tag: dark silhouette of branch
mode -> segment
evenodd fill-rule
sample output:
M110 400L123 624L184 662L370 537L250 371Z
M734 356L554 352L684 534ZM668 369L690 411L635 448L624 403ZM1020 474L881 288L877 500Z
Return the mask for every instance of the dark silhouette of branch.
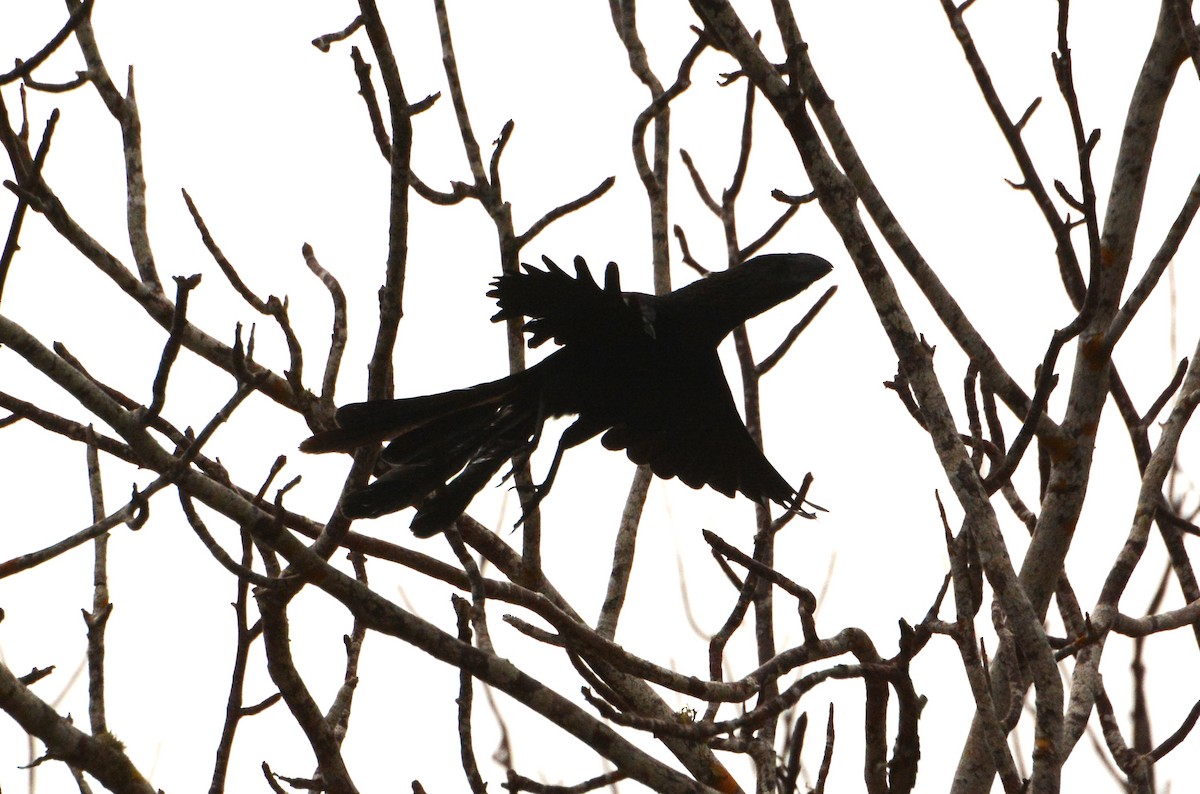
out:
M6 665L0 664L0 707L18 723L30 736L35 736L46 745L48 755L85 771L111 791L123 794L153 794L157 790L147 782L125 753L119 742L110 735L92 736L74 727L69 719L61 716L48 704L39 698L14 676Z
M319 36L312 41L312 45L323 52L329 52L333 43L345 40L362 27L364 22L361 15L357 15L346 28L340 31L330 33Z
M26 199L19 196L3 250L0 254L0 294L1 296L12 262L19 247L18 242L25 215L29 205ZM31 172L25 179L37 181L49 152L52 136L60 115L57 107L51 114L46 124L39 147L30 164ZM12 135L12 131L7 123L0 123L0 136L6 148L12 153L25 148L25 142ZM2 100L0 100L0 114L6 113ZM14 162L19 162L21 157L13 158Z
M13 70L0 74L0 87L24 78L28 79L32 72L49 58L57 50L85 19L89 19L95 0L85 0L74 7L62 28L34 55L27 59L18 60L18 64Z

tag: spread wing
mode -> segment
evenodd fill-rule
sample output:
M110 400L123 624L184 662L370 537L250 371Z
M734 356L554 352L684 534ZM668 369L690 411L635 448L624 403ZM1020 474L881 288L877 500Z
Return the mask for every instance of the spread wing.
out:
M622 293L617 268L612 262L607 266L603 289L596 283L582 257L575 257L576 276L572 278L547 257L542 258L548 269L542 270L523 263L524 272L500 275L493 283L493 289L486 294L496 299L499 310L491 319L495 322L514 318L529 317L523 328L530 333L529 347L536 347L551 339L561 345L575 348L620 345L622 341L653 333L653 297Z
M624 421L615 424L600 440L610 450L625 450L632 462L649 465L654 474L665 479L676 477L694 489L707 485L731 498L737 491L756 501L765 498L787 507L794 506L796 491L771 464L749 434L738 412L715 350L686 371L686 377L664 392L663 399L674 403L670 407L660 404L657 411L631 415Z

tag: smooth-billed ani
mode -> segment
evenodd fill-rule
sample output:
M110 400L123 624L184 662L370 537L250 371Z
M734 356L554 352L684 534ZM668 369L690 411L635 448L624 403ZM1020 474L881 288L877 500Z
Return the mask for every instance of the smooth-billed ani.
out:
M798 294L832 270L828 261L811 254L767 254L660 296L621 292L616 265L609 263L603 288L596 283L582 258L576 257L574 279L545 257L546 271L524 265L524 272L498 276L490 293L500 307L492 321L523 317L531 348L552 339L562 347L532 367L492 382L434 395L346 404L336 412L337 428L315 434L300 445L307 452L349 451L364 445L389 442L381 454L387 470L365 489L347 495L340 508L347 517L376 517L416 505L411 528L418 537L433 536L457 519L509 458L533 451L547 417L578 416L563 434L538 499L547 493L565 450L601 433L605 448L625 451L632 462L648 465L659 478L676 477L695 489L705 484L730 497L739 491L756 502L765 498L795 510L797 493L769 462L742 423L716 351L720 340L748 319Z

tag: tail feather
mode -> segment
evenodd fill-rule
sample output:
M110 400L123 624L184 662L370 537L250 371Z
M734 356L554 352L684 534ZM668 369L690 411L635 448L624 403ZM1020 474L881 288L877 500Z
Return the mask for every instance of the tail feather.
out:
M444 415L412 429L393 439L384 449L382 457L385 462L397 466L415 463L444 456L459 448L473 443L477 446L501 408L491 403Z
M496 474L512 454L513 450L493 450L488 454L474 458L459 475L438 489L419 505L410 527L417 538L428 538L446 529L467 510L472 500Z
M542 420L537 389L526 388L528 375L520 374L471 388L422 397L351 404L340 409L336 416L340 427L314 435L300 446L306 452L346 451L367 444L389 441L381 456L388 469L364 489L346 495L340 508L349 518L373 518L413 506L419 508L411 526L417 537L428 537L446 528L466 510L474 496L487 484L506 461L526 449L539 431Z
M472 426L461 431L462 441L430 449L420 462L400 464L389 470L364 489L348 495L342 502L342 512L350 518L373 518L415 505L419 509L410 527L418 537L427 537L443 530L465 511L476 494L487 484L506 461L526 448L538 428L538 416L535 405L517 407L506 406Z
M312 453L347 452L362 446L393 440L417 431L432 423L453 423L452 418L464 412L471 413L490 405L493 410L514 395L522 383L514 375L472 387L437 394L383 401L370 401L348 404L338 409L336 416L338 427L315 434L300 444L301 451Z
M342 513L349 518L376 518L418 504L456 475L469 461L468 454L461 457L445 457L423 463L397 466L386 471L366 488L348 494L343 500L341 506Z

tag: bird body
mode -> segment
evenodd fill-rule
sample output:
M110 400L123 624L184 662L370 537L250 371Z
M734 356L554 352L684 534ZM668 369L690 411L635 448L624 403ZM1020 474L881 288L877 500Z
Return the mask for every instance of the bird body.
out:
M692 488L707 485L730 497L739 491L755 501L766 499L795 508L795 491L763 455L740 419L717 353L718 342L746 320L795 295L832 270L827 261L809 254L768 254L661 296L621 292L616 265L609 264L603 288L595 282L582 258L576 258L574 279L545 257L546 271L524 265L524 272L499 276L491 293L500 308L493 321L524 317L531 348L552 339L562 347L534 366L501 379L441 394L349 404L337 411L338 428L318 433L300 445L308 452L346 451L381 441L389 442L381 457L390 468L366 488L345 497L341 510L349 517L375 517L416 505L412 529L421 538L436 534L458 518L509 458L533 451L547 418L569 415L578 417L564 432L539 497L547 492L565 450L600 434L605 448L625 451L633 463L646 464L661 478L677 477Z

